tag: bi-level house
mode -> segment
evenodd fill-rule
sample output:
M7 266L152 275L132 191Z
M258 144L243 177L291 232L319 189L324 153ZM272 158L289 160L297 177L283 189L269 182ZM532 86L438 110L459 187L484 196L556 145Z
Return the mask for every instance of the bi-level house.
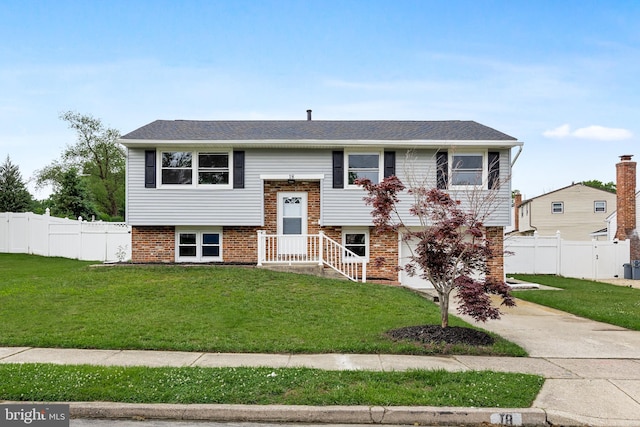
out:
M515 138L473 121L312 121L309 110L306 121L229 121L157 120L123 136L120 141L127 149L126 218L132 229L132 262L275 264L316 264L337 270L354 280L382 280L396 283L419 279L404 276L397 268L409 254L396 233L377 234L372 227L371 207L364 204L365 191L355 184L355 179L365 177L377 182L392 174L406 180L408 171L424 174L428 182L453 192L468 190L472 185L485 191L498 191L498 206L485 223L488 235L495 241L497 257L492 261L492 273L502 280L502 229L510 223L510 200L511 148L523 146ZM372 261L382 256L388 261L379 267ZM499 180L504 183L499 189L493 188Z

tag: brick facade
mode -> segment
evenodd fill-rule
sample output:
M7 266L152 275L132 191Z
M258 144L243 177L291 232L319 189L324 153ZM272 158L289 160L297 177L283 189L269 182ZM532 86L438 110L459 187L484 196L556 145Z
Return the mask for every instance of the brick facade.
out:
M170 263L175 261L175 228L171 226L132 226L132 262L137 263Z
M486 237L492 254L491 258L487 260L488 272L487 277L500 282L505 281L504 264L504 234L503 227L493 226L495 227L486 227Z

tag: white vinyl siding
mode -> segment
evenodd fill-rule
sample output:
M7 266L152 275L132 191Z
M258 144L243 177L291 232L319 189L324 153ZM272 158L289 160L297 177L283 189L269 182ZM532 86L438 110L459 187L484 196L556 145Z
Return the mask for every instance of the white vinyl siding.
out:
M332 149L245 149L245 188L240 189L224 188L205 188L187 185L161 186L157 188L145 188L145 175L144 148L136 149L129 148L127 162L127 222L132 225L157 225L194 226L198 225L221 226L262 226L264 221L264 197L262 176L312 175L325 177L320 181L321 226L357 226L364 227L372 225L371 207L364 204L365 191L357 188L332 189ZM435 150L412 150L416 162L405 162L407 150L396 150L396 175L404 182L408 182L407 171L413 168L415 173L426 177L426 181L435 184ZM500 188L497 200L498 206L487 221L485 225L508 225L510 220L510 187L506 184ZM505 180L509 173L509 150L501 150L500 179ZM406 217L409 224L418 226L418 220L408 216L408 204L413 198L404 193L401 198L407 207ZM207 152L220 152L225 150L184 147L180 151ZM450 194L465 203L466 192L457 193L454 189Z

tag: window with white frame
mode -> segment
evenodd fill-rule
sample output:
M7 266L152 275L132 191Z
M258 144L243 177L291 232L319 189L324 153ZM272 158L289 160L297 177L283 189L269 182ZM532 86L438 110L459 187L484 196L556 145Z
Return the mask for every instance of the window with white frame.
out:
M224 184L229 184L229 153L198 153L198 184L209 184L213 185Z
M182 151L164 151L160 153L161 159L161 179L160 181L162 185L180 185L203 186L211 187L218 186L228 186L230 183L230 152L204 152ZM194 180L194 174L197 178Z
M192 153L190 152L170 151L172 152L161 152L161 180L162 184L192 185Z
M606 212L606 201L594 201L594 212L598 213L602 213Z
M453 153L451 156L451 179L450 181L452 186L481 186L485 180L485 173L486 169L485 164L485 155L482 153Z
M205 262L222 261L222 233L220 229L176 229L176 262Z
M368 179L372 181L372 183L378 183L380 180L380 161L381 157L380 153L347 153L347 169L346 167L348 185L355 186L355 181L358 179Z
M564 203L562 202L552 202L551 206L553 215L554 214L560 214L564 213Z
M368 229L360 229L356 228L352 229L343 229L342 236L342 243L345 248L357 255L367 259L369 255L369 233ZM347 252L346 254L347 260L351 254Z

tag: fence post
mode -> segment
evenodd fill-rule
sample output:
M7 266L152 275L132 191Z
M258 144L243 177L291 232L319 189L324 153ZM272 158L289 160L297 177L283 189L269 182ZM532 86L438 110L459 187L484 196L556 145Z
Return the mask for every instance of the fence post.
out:
M257 233L258 255L257 266L262 266L262 260L263 262L265 248L264 235L265 231L263 230L258 230Z
M592 278L593 280L597 280L598 276L598 272L599 256L597 243L596 236L592 237Z
M556 246L557 250L556 267L556 275L562 275L562 262L561 264L562 257L561 252L562 254L562 244L561 233L558 229L556 232Z
M324 233L321 229L318 234L319 234L319 243L318 256L319 260L318 261L318 265L322 266L324 261L324 249L323 251L324 245L324 237L325 239Z
M51 250L51 229L50 212L50 208L47 207L45 210L44 219L46 222L46 227L42 227L46 230L46 240L47 238L46 245L45 256L50 256Z
M538 242L538 232L537 230L533 232L534 242L533 248L534 246L533 257L533 274L537 274L537 262Z

